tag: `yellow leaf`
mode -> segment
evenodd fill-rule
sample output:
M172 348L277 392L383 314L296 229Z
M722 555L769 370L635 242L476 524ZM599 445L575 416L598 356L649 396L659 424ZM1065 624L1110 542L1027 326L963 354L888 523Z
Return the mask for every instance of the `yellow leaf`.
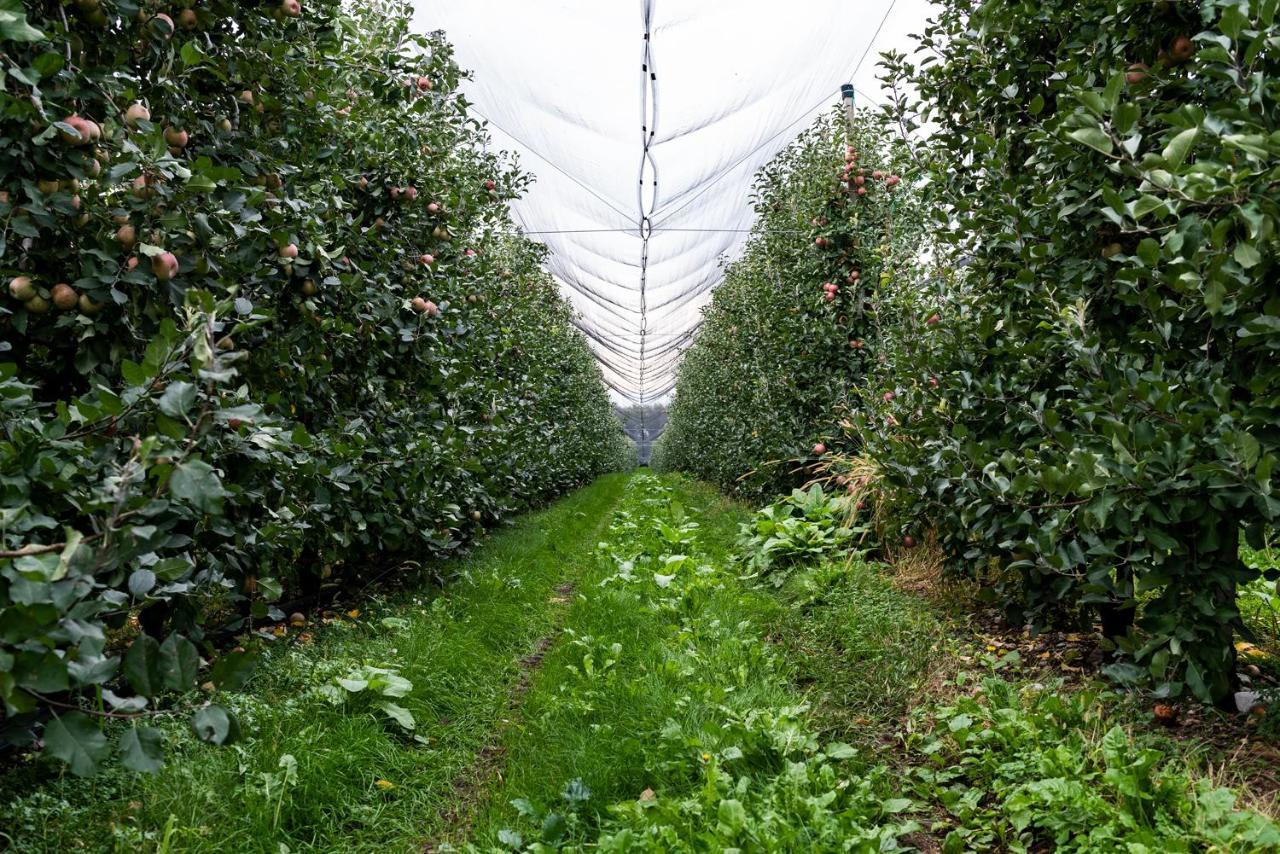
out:
M347 616L353 619L358 618L361 613L359 609L353 609L347 612Z
M395 787L393 783L385 779L380 779L375 782L375 785L382 790L389 790Z

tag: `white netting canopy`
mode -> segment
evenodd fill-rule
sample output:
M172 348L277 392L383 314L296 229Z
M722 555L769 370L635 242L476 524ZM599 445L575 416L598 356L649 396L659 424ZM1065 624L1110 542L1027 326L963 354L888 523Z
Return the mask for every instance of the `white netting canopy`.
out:
M673 388L676 363L695 333L710 291L721 279L721 258L735 255L754 221L749 195L753 175L826 108L840 100L840 84L853 82L861 106L880 100L875 68L878 51L905 46L908 33L921 30L928 0L662 0L417 0L414 27L421 32L443 30L456 48L459 63L474 74L462 91L489 122L495 145L520 154L522 165L538 177L532 190L512 206L517 224L552 250L548 265L577 310L611 387L620 399L640 403L662 398Z

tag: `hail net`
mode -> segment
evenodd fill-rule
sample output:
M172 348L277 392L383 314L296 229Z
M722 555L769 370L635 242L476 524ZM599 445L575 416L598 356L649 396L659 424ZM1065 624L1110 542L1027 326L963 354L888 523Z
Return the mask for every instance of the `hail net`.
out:
M443 31L456 50L458 62L472 73L462 92L488 124L495 146L518 154L522 166L537 177L533 188L511 206L517 226L550 249L548 268L574 306L617 401L641 405L663 401L674 387L676 365L698 330L702 309L722 275L722 262L736 255L755 220L749 194L753 176L821 112L840 100L840 84L854 83L860 108L882 101L875 66L878 51L900 42L923 21L925 0L673 0L417 0L413 25L418 32Z

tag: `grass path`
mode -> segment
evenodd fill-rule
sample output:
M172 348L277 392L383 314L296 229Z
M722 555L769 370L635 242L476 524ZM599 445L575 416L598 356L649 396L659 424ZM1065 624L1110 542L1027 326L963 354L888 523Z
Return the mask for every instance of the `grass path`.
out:
M636 799L647 789L657 796L685 791L703 763L704 733L721 729L728 714L793 705L798 699L790 685L773 670L762 640L768 626L781 616L773 597L742 587L727 570L739 524L748 512L709 489L685 480L641 475L630 483L598 561L579 588L559 643L549 652L523 703L522 721L505 735L506 771L469 835L480 845L499 844L502 832L534 823L539 832L550 814L584 825L566 829L566 835L592 837L598 811L610 803ZM570 806L580 807L576 812L555 812Z
M613 474L499 533L452 569L461 578L443 591L398 594L323 626L308 627L312 642L276 641L247 691L229 698L247 737L223 750L193 744L176 720L167 728L176 746L170 763L154 778L112 771L91 779L43 780L47 766L23 768L0 781L0 847L24 852L139 851L283 852L288 851L417 851L450 815L445 809L509 711L510 700L542 639L553 635L569 606L564 590L594 563L594 551L628 478ZM317 696L316 688L364 663L394 668L414 686L397 703L410 711L426 744L412 740L360 701L334 706Z
M744 576L736 538L750 510L687 478L643 473L605 478L494 537L453 569L459 578L444 591L403 592L272 646L259 677L230 701L244 725L246 738L225 750L194 745L171 724L177 755L157 777L135 777L115 770L89 781L45 779L49 766L29 767L0 781L0 841L16 851L215 852L680 851L959 851L1039 850L1280 851L1280 829L1260 817L1232 809L1232 793L1200 785L1173 743L1141 726L1129 702L1102 687L1069 688L1035 674L1023 678L1009 653L965 654L953 618L895 587L885 568L840 554L792 567L775 590ZM366 691L329 702L321 689L363 666L387 668L412 683L394 698L417 722L412 733L401 729Z

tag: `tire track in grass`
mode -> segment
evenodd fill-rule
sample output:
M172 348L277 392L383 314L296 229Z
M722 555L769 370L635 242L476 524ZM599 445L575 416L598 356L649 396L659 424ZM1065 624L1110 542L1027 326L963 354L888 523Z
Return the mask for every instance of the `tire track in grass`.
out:
M600 533L610 522L618 497L602 511L590 541L585 536L576 546L571 563L578 564L578 574L555 587L552 595L546 601L556 615L550 632L539 637L518 662L518 677L508 690L505 706L505 715L501 715L485 744L476 754L473 762L459 773L452 782L450 802L440 813L436 824L439 828L422 847L424 854L464 841L467 837L477 815L488 802L491 787L502 781L502 773L507 755L506 741L520 720L521 704L546 656L562 633L578 582L586 571L580 558L583 549L593 549Z
M659 732L667 719L678 720L691 733L720 727L724 702L737 707L786 705L791 698L785 681L770 676L762 658L741 653L757 645L754 635L767 623L775 606L765 595L744 597L731 576L709 566L723 567L744 511L715 494L682 479L639 475L629 483L608 538L608 557L589 573L570 611L561 642L547 652L545 668L537 674L523 706L521 723L508 731L503 772L466 837L485 851L498 843L498 832L524 824L511 800L517 797L552 812L568 789L590 798L586 813L622 798L645 798L678 785L686 771L663 769L654 759L661 751ZM678 581L662 580L661 573L678 573Z
M594 549L627 485L628 475L608 475L541 510L525 515L447 567L456 579L442 590L424 584L370 599L354 612L310 627L305 641L291 635L268 648L252 683L228 698L245 724L243 740L227 750L194 744L183 721L174 721L165 732L175 743L175 759L154 775L138 775L111 768L89 782L76 778L50 779L38 765L12 771L0 787L0 849L51 854L66 852L152 851L163 836L165 850L192 852L344 851L354 854L419 850L426 835L442 833L441 808L454 802L456 781L506 726L513 692L524 693L568 607L572 583L592 568ZM411 711L423 740L412 740L359 697L337 705L319 697L315 689L363 662L393 668L413 685L399 703ZM281 771L284 756L289 756L288 777Z
M548 651L562 632L568 604L576 587L576 583L568 582L555 587L555 596L548 598L549 603L560 607L561 612L551 633L540 637L534 644L530 652L519 660L519 677L508 692L506 704L506 717L501 718L490 738L476 755L475 760L453 780L453 803L441 813L441 822L448 830L440 840L427 842L423 848L424 854L430 854L446 843L453 844L464 839L493 782L499 781L507 752L505 745L506 738L519 716L521 700L527 692Z

